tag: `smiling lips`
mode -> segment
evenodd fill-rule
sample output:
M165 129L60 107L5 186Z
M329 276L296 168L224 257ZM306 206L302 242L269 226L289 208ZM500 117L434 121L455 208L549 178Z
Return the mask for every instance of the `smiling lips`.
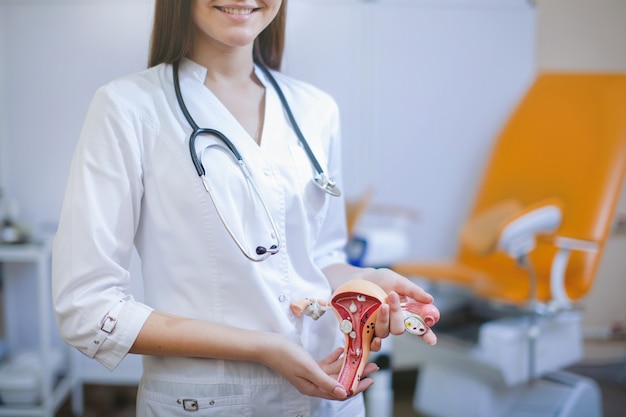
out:
M252 8L240 8L226 7L216 6L217 9L223 12L228 14L241 15L248 15L258 9Z

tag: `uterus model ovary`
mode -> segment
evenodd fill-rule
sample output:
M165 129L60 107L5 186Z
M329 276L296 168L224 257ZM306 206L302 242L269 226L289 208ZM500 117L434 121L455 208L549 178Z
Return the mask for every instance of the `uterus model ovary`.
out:
M352 280L338 287L331 297L330 303L315 299L305 299L291 305L292 310L297 317L304 314L316 319L329 309L333 309L339 321L339 329L345 336L345 342L342 367L337 380L344 388L349 395L354 395L370 355L370 347L375 331L375 326L377 314L381 306L386 303L387 295L384 290L374 283L364 280ZM414 302L401 303L405 329L410 333L422 336L439 320L439 311L434 305Z

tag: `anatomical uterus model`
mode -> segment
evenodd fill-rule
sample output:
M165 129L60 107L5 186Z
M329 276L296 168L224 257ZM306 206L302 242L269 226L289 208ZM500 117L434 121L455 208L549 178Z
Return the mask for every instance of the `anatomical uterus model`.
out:
M334 310L339 320L339 327L346 339L344 348L343 363L337 380L344 388L349 396L354 395L370 355L370 347L374 334L376 319L379 309L387 301L387 295L384 290L374 283L364 280L352 280L338 287L332 296L330 303L313 299L306 299L292 304L292 310L298 317L305 314L317 320L329 307ZM439 310L433 305L413 301L401 304L406 331L420 336L428 332L429 328L437 323L440 317Z

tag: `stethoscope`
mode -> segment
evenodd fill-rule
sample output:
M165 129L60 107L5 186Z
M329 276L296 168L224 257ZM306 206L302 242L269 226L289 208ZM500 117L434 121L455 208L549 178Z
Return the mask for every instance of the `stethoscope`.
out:
M173 75L175 92L178 104L185 118L192 129L189 139L190 156L198 174L201 179L205 189L208 193L219 217L227 231L245 257L254 262L260 262L279 252L281 245L280 234L268 207L258 190L242 157L236 146L221 132L215 129L199 127L190 114L183 99L180 87L178 72L178 61L173 66ZM254 193L260 202L272 228L272 234L276 241L273 245L266 246L257 246L253 255L248 252L230 227L216 201L212 190L206 178L206 172L196 150L195 143L197 137L204 134L212 135L221 140L226 146L235 160ZM333 196L340 196L341 192L334 180L326 175L300 129L285 97L275 78L265 66L257 63L272 85L278 95L283 107L296 134L316 172L313 177L314 183L327 193ZM224 148L217 145L209 145L202 151L204 152L211 147Z

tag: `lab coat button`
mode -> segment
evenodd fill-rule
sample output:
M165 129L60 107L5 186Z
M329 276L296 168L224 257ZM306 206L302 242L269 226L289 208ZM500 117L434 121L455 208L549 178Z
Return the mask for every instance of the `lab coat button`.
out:
M283 303L284 302L285 302L287 298L284 294L280 294L278 298L279 302Z

